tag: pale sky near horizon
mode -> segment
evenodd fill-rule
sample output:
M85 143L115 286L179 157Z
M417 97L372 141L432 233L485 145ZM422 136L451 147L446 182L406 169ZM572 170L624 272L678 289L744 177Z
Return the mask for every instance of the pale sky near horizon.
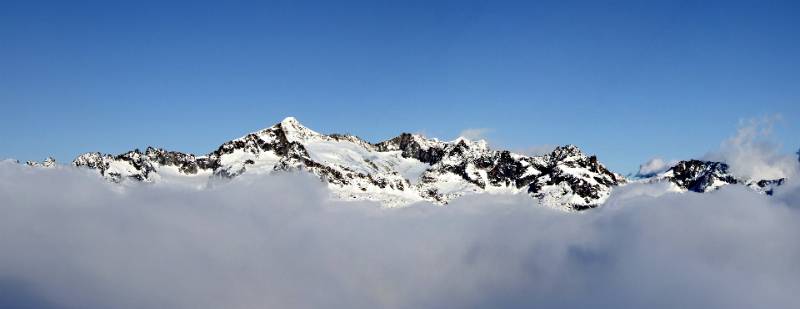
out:
M419 132L442 139L453 139L463 132L485 136L494 147L517 150L534 149L542 145L576 144L616 171L627 174L654 156L668 160L698 157L717 148L743 121L779 115L774 136L786 152L800 148L800 1L623 1L605 2L555 1L551 2L467 1L250 2L156 1L113 3L106 1L51 2L3 1L0 5L0 159L38 160L52 154L63 163L88 150L117 153L150 145L203 155L226 141L294 116L311 128L324 133L352 133L375 143L403 132Z

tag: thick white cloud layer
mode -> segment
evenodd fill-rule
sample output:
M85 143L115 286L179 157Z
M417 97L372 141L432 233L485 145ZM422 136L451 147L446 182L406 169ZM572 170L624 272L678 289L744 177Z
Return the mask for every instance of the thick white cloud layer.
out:
M576 215L539 208L526 196L480 196L457 200L446 208L422 204L402 209L382 209L372 203L330 203L327 190L318 180L300 175L240 179L205 190L152 185L121 187L109 184L86 172L69 168L33 169L6 162L0 164L0 307L71 308L350 308L579 307L612 308L798 308L800 283L800 190L795 182L779 189L771 198L734 185L708 194L668 193L659 185L631 185L617 189L604 207Z

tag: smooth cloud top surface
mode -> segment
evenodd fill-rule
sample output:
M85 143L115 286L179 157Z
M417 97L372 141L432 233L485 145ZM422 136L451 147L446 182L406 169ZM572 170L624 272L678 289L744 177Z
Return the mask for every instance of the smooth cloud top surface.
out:
M796 292L800 287L800 223L798 186L790 182L770 198L733 185L708 194L668 193L658 185L636 184L618 188L603 207L576 215L540 208L524 196L480 196L457 200L445 207L420 204L401 209L384 209L368 202L332 202L323 183L310 177L289 174L260 178L246 177L205 190L159 185L118 186L106 183L91 173L71 168L35 169L5 162L0 167L0 307L75 308L387 308L541 307L566 308L589 306L600 308L795 308L800 307Z

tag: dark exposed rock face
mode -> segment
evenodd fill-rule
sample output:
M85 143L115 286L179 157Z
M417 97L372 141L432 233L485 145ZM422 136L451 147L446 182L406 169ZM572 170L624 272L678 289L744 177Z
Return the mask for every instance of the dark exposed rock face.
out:
M214 169L216 162L208 159L207 157L198 158L192 154L186 154L181 152L169 151L159 148L148 147L145 152L145 155L149 161L166 166L174 166L178 167L180 172L187 174L195 174L202 169Z
M417 147L427 153L441 153L445 154L425 174L421 185L428 196L436 196L438 200L447 200L448 196L439 188L440 175L452 174L482 190L490 191L504 188L525 192L538 199L544 204L562 209L579 210L595 207L604 201L612 187L625 182L624 178L609 171L599 163L595 157L584 155L577 147L570 145L559 147L548 155L531 157L515 154L508 151L492 151L479 144L463 140L458 142L441 145L425 145L429 148Z
M722 186L732 184L743 184L764 193L770 195L774 192L774 188L784 183L785 179L755 180L738 178L731 174L727 164L720 162L696 160L679 161L677 164L658 177L668 180L678 186L679 188L695 192L707 192L715 190Z
M438 163L445 156L445 150L438 143L425 140L418 136L413 135L409 133L402 133L401 135L390 140L379 143L375 145L378 151L389 151L398 150L402 151L402 156L406 158L413 158L425 163L432 164Z
M781 179L764 180L760 180L750 185L751 187L755 186L756 189L763 192L768 195L773 195L775 188L784 184L785 182L785 178L779 178Z
M90 168L98 170L103 176L114 182L119 182L127 178L142 181L150 180L151 173L156 172L156 166L170 166L177 167L180 172L188 175L192 175L197 173L199 169L206 169L211 168L212 164L205 158L198 159L194 155L171 151L167 151L159 148L148 147L144 153L138 149L114 156L97 152L93 153L87 153L80 156L73 161L74 166ZM126 170L118 170L113 168L114 162L123 162L128 164L130 168Z
M542 167L543 177L538 177L529 187L528 191L536 195L544 194L542 188L561 185L567 190L574 192L574 199L580 199L582 203L572 203L576 210L580 210L597 207L610 192L611 187L626 183L625 177L611 172L598 162L596 156L585 156L577 147L570 145L556 148L551 154L545 156L546 165Z
M522 177L526 170L521 162L514 159L509 151L499 151L490 159L484 157L477 161L476 164L479 168L485 168L489 170L487 174L490 181L493 185L513 185L518 188L524 187L533 181L533 177Z
M728 165L723 163L697 160L690 160L680 162L670 169L673 175L670 180L681 188L696 192L704 192L716 188L716 184L735 184L739 182L728 172Z

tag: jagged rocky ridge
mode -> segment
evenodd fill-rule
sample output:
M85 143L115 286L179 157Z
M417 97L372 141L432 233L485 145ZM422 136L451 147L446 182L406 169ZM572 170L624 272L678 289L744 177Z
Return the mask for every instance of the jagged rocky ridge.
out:
M225 143L209 154L201 156L149 147L143 152L137 149L118 155L87 153L76 158L72 165L96 170L109 181L178 182L204 186L216 180L233 178L245 174L265 174L295 171L309 172L326 181L332 192L341 199L378 201L386 206L400 206L422 201L445 204L458 197L473 194L527 194L545 206L569 211L582 210L598 206L606 200L614 187L629 182L626 178L607 169L593 156L589 156L573 145L560 146L543 156L527 156L506 151L489 149L485 141L473 141L463 138L447 142L408 133L374 144L352 135L317 133L290 117L273 126ZM707 192L728 184L744 184L762 193L771 194L776 186L783 184L784 179L766 180L739 179L730 174L726 163L689 160L679 162L666 171L641 181L649 182L666 181L672 183L677 191Z
M756 180L737 177L730 172L727 164L720 162L696 160L680 161L666 171L648 179L648 181L668 181L672 183L680 190L684 190L702 193L712 191L729 184L743 184L759 192L772 195L776 187L781 185L785 182L785 178L775 179L762 179Z
M52 157L47 157L46 159L41 162L33 161L26 161L26 165L33 167L40 167L51 168L56 166L56 160Z
M608 197L612 188L625 182L625 178L608 170L593 156L588 156L572 145L558 147L549 154L542 156L527 156L504 151L490 150L484 141L473 141L462 138L448 142L425 138L420 135L404 133L395 138L375 144L370 143L355 136L338 134L324 135L302 126L296 119L290 117L276 125L225 143L207 155L199 156L149 147L144 152L136 150L114 156L95 152L81 155L72 162L74 166L94 169L110 181L121 182L129 179L148 182L193 180L203 184L206 180L232 178L246 173L259 174L301 170L312 173L324 180L338 197L351 200L374 200L389 206L400 206L424 200L444 205L458 196L481 193L525 193L538 200L544 205L566 210L578 210L596 207Z

